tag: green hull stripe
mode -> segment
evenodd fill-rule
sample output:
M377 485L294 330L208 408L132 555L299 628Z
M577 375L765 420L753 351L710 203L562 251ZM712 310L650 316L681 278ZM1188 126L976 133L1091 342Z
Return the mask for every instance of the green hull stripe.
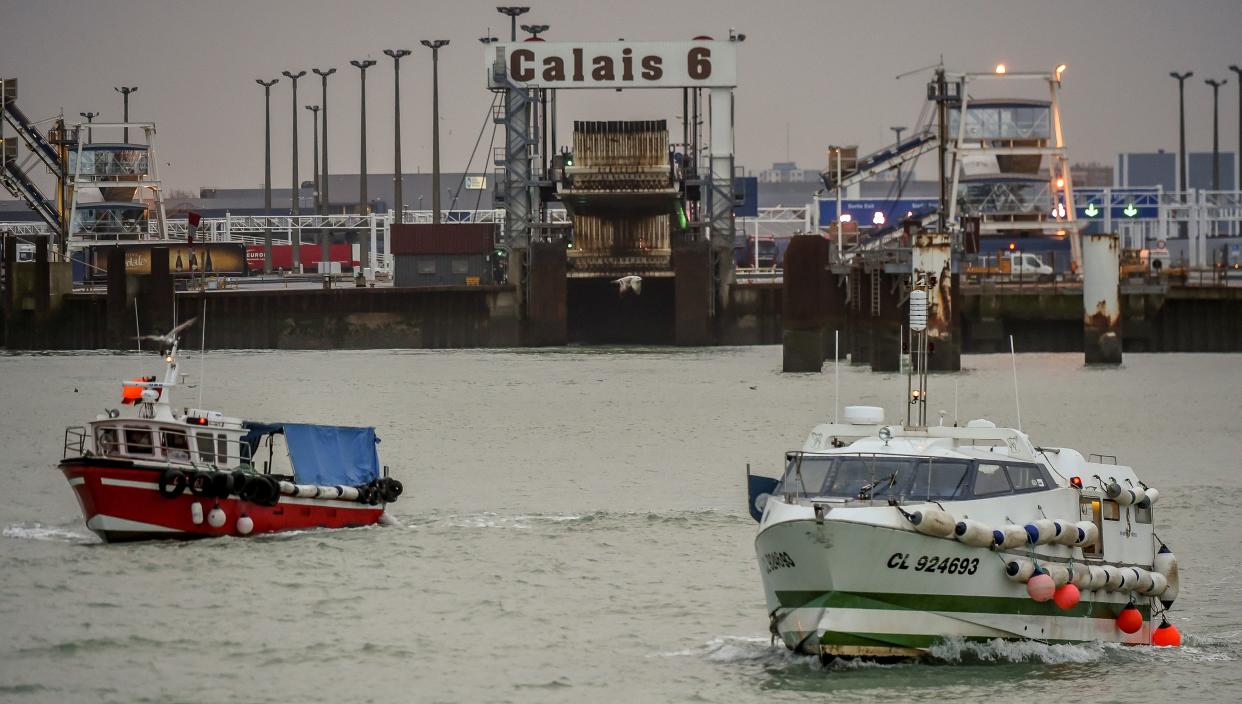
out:
M945 640L943 636L912 634L862 633L829 632L824 633L820 640L821 645L844 646L897 647L926 649ZM1015 637L965 636L960 639L970 642L984 643L996 640L1018 641L1027 639ZM1034 639L1040 642L1052 644L1088 642L1083 640L1059 639Z
M777 591L776 596L781 607L790 608L845 608L1000 614L1030 616L1081 616L1114 619L1124 605L1083 600L1069 610L1059 608L1051 601L1040 603L1028 598L980 596L914 594L868 592ZM1144 619L1150 620L1151 608L1149 604L1135 604Z

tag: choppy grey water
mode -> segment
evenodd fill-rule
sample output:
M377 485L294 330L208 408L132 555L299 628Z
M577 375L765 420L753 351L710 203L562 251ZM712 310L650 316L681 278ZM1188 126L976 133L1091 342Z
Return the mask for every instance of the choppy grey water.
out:
M829 666L769 644L761 583L751 548L755 526L745 511L744 464L775 472L784 450L798 446L813 423L832 416L832 375L781 375L779 347L701 350L628 350L213 353L207 359L204 405L247 417L376 425L382 456L408 489L392 510L404 527L325 531L177 544L102 545L85 529L70 489L55 468L65 425L81 423L118 400L118 379L159 369L156 357L97 354L0 357L0 531L0 700L17 702L800 701L947 700L970 702L1017 700L1238 702L1242 697L1242 572L1239 566L1242 357L1202 355L1129 355L1121 370L1083 370L1080 355L1020 355L1022 421L1038 442L1118 455L1161 491L1157 531L1179 554L1184 582L1172 616L1187 638L1180 651L1139 647L945 644L930 663ZM930 407L952 412L956 377L962 419L984 416L1012 424L1015 414L1008 356L970 356L963 375L932 377ZM842 401L882 405L904 416L905 378L843 368ZM198 362L184 365L196 382Z

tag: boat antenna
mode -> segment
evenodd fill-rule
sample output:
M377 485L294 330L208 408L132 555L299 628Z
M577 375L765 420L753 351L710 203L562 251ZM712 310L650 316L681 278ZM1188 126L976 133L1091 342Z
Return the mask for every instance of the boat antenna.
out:
M135 325L136 329L136 336L138 351L142 352L141 341L141 337L142 335L139 320L138 301L136 297L134 301Z
M1022 424L1020 410L1020 402L1018 388L1018 383L1016 369L1016 358L1013 335L1011 334L1009 337L1011 356L1013 380L1015 397L1015 404L1017 415L1017 420L1018 430L1022 432Z
M198 386L198 406L202 408L202 399L205 376L205 340L206 318L206 295L203 296L200 357L200 376Z
M834 330L834 424L839 423L840 398L839 373L839 329Z
M954 379L954 427L958 427L959 423L958 382L956 377Z

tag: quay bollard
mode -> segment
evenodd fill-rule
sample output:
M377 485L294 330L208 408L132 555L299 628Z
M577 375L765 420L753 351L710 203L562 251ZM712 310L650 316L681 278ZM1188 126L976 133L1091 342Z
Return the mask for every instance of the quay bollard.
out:
M1093 234L1083 237L1083 259L1084 351L1086 364L1119 365L1122 361L1122 333L1119 287L1120 245L1116 234Z

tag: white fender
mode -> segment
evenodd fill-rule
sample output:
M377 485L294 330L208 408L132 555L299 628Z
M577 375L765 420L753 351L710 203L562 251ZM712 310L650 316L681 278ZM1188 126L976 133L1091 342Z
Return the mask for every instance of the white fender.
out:
M294 489L293 496L301 498L313 498L318 492L318 487L314 485L295 484Z
M1104 587L1106 591L1111 592L1119 591L1122 587L1124 583L1124 579L1121 569L1111 565L1104 565L1102 568L1106 575L1106 581Z
M1107 583L1108 575L1102 566L1093 565L1088 567L1090 575L1090 583L1088 588L1093 591L1103 589Z
M1154 488L1146 488L1146 498L1150 505L1154 505L1158 501L1160 494L1158 490Z
M918 532L934 537L949 538L954 536L956 524L951 515L946 512L936 509L930 508L913 512L910 516L910 521Z
M207 513L207 521L209 525L214 528L218 528L223 527L227 519L226 513L220 507L216 507Z
M1155 572L1149 572L1152 585L1149 589L1140 591L1141 595L1158 597L1162 595L1168 587L1168 581L1162 574Z
M194 525L201 525L204 520L202 504L196 501L191 504L191 520Z
M1098 528L1094 522L1090 521L1079 521L1074 524L1080 532L1080 540L1073 544L1080 547L1092 546L1097 543L1099 534Z
M1053 542L1057 544L1071 546L1077 544L1079 537L1079 530L1076 524L1070 521L1058 520L1054 520L1054 524L1057 526L1058 530Z
M1067 567L1061 564L1044 562L1042 566L1049 574L1057 587L1063 586L1069 582L1070 576Z
M296 495L297 489L297 485L287 481L279 481L280 491L283 495Z
M1020 583L1024 583L1034 574L1035 566L1031 560L1019 557L1016 557L1006 561L1005 566L1005 575L1009 580Z
M1046 519L1039 519L1023 526L1028 534L1028 541L1038 545L1047 544L1053 541L1056 537L1057 533L1055 524L1052 520Z
M1010 524L993 531L994 544L1001 549L1012 549L1020 547L1026 544L1028 537L1027 533L1023 526ZM996 538L999 533L1000 538L999 542Z
M1133 572L1135 579L1130 586L1131 591L1135 591L1142 593L1148 590L1153 586L1153 582L1151 578L1151 572L1141 568L1134 567L1129 569Z
M1089 566L1082 564L1075 564L1071 574L1070 583L1074 584L1081 591L1089 591L1092 578Z
M1166 545L1162 544L1153 561L1153 569L1167 580L1167 588L1158 596L1166 609L1170 607L1178 595L1180 583L1179 571L1176 557Z
M962 543L974 547L991 547L993 543L993 534L991 528L977 521L970 519L963 519L956 524L954 534L957 540Z
M357 500L359 493L356 487L348 486L338 486L337 488L340 493L340 498L344 500L355 501Z
M1138 502L1142 497L1138 492L1142 490L1129 487L1126 487L1121 490L1116 499L1119 505L1124 506L1132 505Z
M242 535L248 535L252 532L254 527L253 520L247 515L243 515L237 519L236 525L237 532Z
M340 493L337 486L318 486L315 497L322 499L336 499L340 497Z

